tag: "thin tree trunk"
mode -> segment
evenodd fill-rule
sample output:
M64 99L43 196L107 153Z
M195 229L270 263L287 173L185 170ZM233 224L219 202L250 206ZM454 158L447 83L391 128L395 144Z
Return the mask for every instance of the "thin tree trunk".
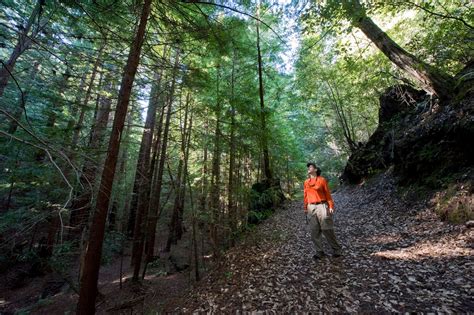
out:
M170 224L169 225L169 231L166 246L164 250L165 252L169 252L172 244L176 244L182 234L182 223L180 220L180 214L182 211L182 205L184 205L184 201L182 199L184 198L185 176L183 171L183 167L185 167L186 152L188 115L189 110L190 94L188 93L186 97L185 106L184 122L182 122L183 128L182 127L181 138L180 159L178 165L178 170L176 178L176 189L175 200Z
M174 99L174 95L177 78L179 62L179 50L177 50L175 56L175 60L171 82L171 85L167 101L167 110L165 122L162 139L160 158L156 184L153 194L154 197L150 206L147 224L143 227L146 228L146 247L147 251L146 256L146 261L150 261L154 258L155 240L155 235L159 212L161 211L160 206L162 182L167 153L168 137L169 130L172 111L172 106ZM143 238L142 236L141 249L139 253L140 259L137 258L137 262L140 262L143 249ZM140 270L135 264L135 272Z
M118 98L115 115L106 158L99 188L96 206L92 222L84 263L83 273L81 280L80 292L77 307L77 314L89 315L95 313L95 302L97 294L97 286L107 214L120 145L120 137L122 133L127 112L133 83L140 59L141 50L144 39L146 27L150 13L152 0L144 0L140 21L137 32L131 47L123 76Z
M153 134L155 129L156 113L158 108L162 73L155 73L155 81L151 92L146 121L141 143L139 155L136 169L135 182L138 182L137 189L138 196L134 232L134 245L132 251L133 264L136 264L138 255L137 250L144 250L140 246L143 242L143 220L147 217L148 207L149 207L150 183L152 179L150 176L150 157L152 146ZM138 280L138 275L133 280ZM138 267L140 264L138 261Z
M188 168L189 154L191 142L191 138L193 119L193 112L191 115L188 130L186 149L185 153L184 163L183 188L181 196L179 212L179 219L178 223L179 225L177 231L178 231L177 238L179 240L181 240L183 234L186 230L183 225L184 219L184 210L186 190L186 186L185 183L188 179ZM191 190L190 193L191 195Z
M92 142L93 132L96 127L97 121L98 116L101 109L101 101L103 97L99 91L96 96L96 98L94 110L91 127L89 131L88 144L88 145ZM104 75L102 71L99 73L99 77L98 88L101 89L104 85Z
M198 203L198 214L202 214L206 212L207 205L208 201L208 149L209 127L209 116L210 115L205 115L204 130L204 143L203 152L202 167L202 171L201 169L202 175L200 185L201 185ZM198 226L202 231L204 228L204 224L202 224L202 221L198 221ZM207 114L207 108L205 113ZM202 245L201 247L201 253L202 251Z
M28 85L26 89L20 97L20 99L21 105L13 111L13 116L16 120L11 120L9 125L8 132L10 134L14 134L16 131L18 127L17 120L18 122L21 118L23 111L26 111L26 104L28 101L30 91L33 87L37 73L38 73L40 64L39 62L35 62L29 74L29 78Z
M148 184L151 179L149 172L150 170L150 156L152 147L152 143L155 127L156 113L160 99L159 99L161 79L161 74L156 74L151 93L147 113L146 120L143 133L136 167L136 171L134 185L134 192L137 196L134 207L140 208L143 212L143 202L149 198L146 195L150 194L143 189L150 185ZM134 222L135 222L136 217L140 217L140 221L143 216L143 213L133 211L136 212Z
M84 72L82 76L81 75L81 80L78 88L77 89L75 98L74 102L72 102L70 107L71 115L65 130L68 134L69 137L69 133L73 128L75 124L75 118L77 115L82 97L83 92L86 84L88 68L82 71Z
M153 148L153 157L150 164L150 173L146 175L138 172L138 166L142 161L144 157L144 153L143 151L145 148L141 146L140 148L132 194L130 207L129 208L129 216L127 230L128 235L133 236L135 232L135 225L137 214L138 203L139 197L140 192L139 191L141 179L145 176L151 180L153 177L156 158L156 148L159 144L160 140L162 124L162 119L160 117L158 128L157 132L156 130L157 140ZM161 68L159 74L159 85L157 86L153 96L152 92L152 98L155 98L155 103L164 103L161 107L161 116L162 118L165 106L163 99L163 93L165 89L160 87L164 81L164 68ZM167 50L165 46L164 53L162 59L164 60L166 57ZM155 134L154 129L151 134ZM131 262L133 266L133 259ZM147 119L149 117L147 113ZM155 116L156 114L156 108L155 111ZM154 125L157 123L155 121ZM143 218L141 214L139 215Z
M234 95L235 75L235 65L236 51L234 48L233 55L231 78L231 96L230 100L231 112L230 135L229 167L228 178L228 217L230 232L230 246L234 247L235 243L234 233L236 232L236 219L235 195L234 197L235 189L235 177L234 179L235 167L236 141L235 134L236 124L235 119L236 111L234 103L235 103Z
M260 42L260 38L259 21L257 21L257 27L256 25L257 33L257 42L258 64L258 68L259 90L260 106L261 128L261 137L263 156L263 172L266 180L272 180L272 175L270 167L270 163L269 154L267 134L266 121L266 115L264 101L264 97L263 74L262 76L263 69ZM259 12L256 14L259 15Z
M97 174L98 172L97 160L87 157L84 163L80 179L84 189L78 197L73 201L71 206L70 225L73 229L71 231L71 236L77 235L81 235L82 231L87 223L92 205L91 203ZM90 142L88 146L91 155L97 157L96 152L99 150L104 139L111 108L112 101L109 96L101 95L99 101L99 109L97 113L97 117L91 132ZM106 77L107 85L104 90L108 93L112 93L114 89L113 81L110 74Z
M242 156L243 156L242 151L240 148L238 151L237 149L237 164L235 180L235 184L236 188L243 186L242 182L243 178L243 174L245 170L244 168L243 161L244 163ZM236 213L235 215L236 219L236 230L238 230L238 223L240 222L241 218L240 211L242 207L241 205L243 204L242 199L242 193L239 193L239 190L236 190L235 195L236 205L235 209Z
M54 246L56 239L56 235L60 225L59 215L53 214L48 230L47 242L46 246L48 255L52 255ZM57 115L54 111L49 111L51 112L47 112L47 116L46 127L48 129L53 129L56 123ZM35 159L38 161L43 161L46 157L46 152L43 150L38 150L35 155ZM59 83L59 94L63 93L67 86L67 80L64 80ZM62 107L62 104L59 105Z
M220 222L219 218L220 200L220 175L221 153L221 117L222 105L221 103L219 86L220 80L220 65L217 65L217 76L216 107L215 111L216 119L216 123L214 137L214 149L212 159L211 194L210 192L211 214L211 221L210 238L214 254L214 259L217 259L219 255L219 247L220 243L218 240L218 222Z
M41 27L39 21L40 16L39 15L45 2L40 0L38 0L35 5L26 25L24 26L22 31L19 35L18 40L9 58L6 63L2 62L2 66L0 69L0 97L2 96L10 78L16 63L18 59L25 51L31 47L32 40L44 26L44 23ZM32 31L32 35L28 35L36 19L38 23L38 25L36 29Z
M127 170L129 158L129 153L128 146L125 145L120 148L120 154L118 162L119 163L118 170L118 176L114 180L118 188L113 191L113 195L111 199L113 203L117 203L121 209L121 214L120 221L122 226L124 217L126 217L125 211L129 208L129 203L130 197L129 188L127 185ZM122 138L123 143L128 143L130 139L131 135L131 131L133 123L133 109L136 105L132 103L132 108L127 114L127 119L126 117L127 125ZM118 203L117 199L123 200L122 203Z
M195 281L200 281L199 264L199 258L197 242L196 229L197 228L196 223L196 217L197 215L194 203L194 199L193 196L191 183L189 179L189 176L187 176L187 181L189 190L190 200L190 205L192 213L192 223L191 221L192 229L192 241L193 253L194 267ZM191 117L191 121L192 123L192 119Z
M453 78L432 66L424 62L402 48L394 41L373 22L371 18L367 16L365 10L358 0L353 0L343 3L354 25L360 29L391 61L405 72L417 82L427 93L435 94L442 98L448 98L453 94L454 82Z
M104 43L101 47L97 58L94 63L89 84L83 102L80 106L80 114L77 122L74 128L73 135L71 143L71 148L74 150L79 140L80 132L83 126L85 115L87 108L88 103L90 99L94 85L95 80L101 60L102 53L105 48L106 44Z
M290 181L289 164L290 158L291 157L287 156L286 165L286 170L287 186L287 192L290 197L291 195Z
M339 100L334 93L333 87L331 85L327 80L326 83L328 85L332 100L331 104L332 104L337 117L336 121L337 120L342 129L344 137L349 148L350 152L354 152L356 149L356 144L351 133L351 131L348 125L347 120L344 113L342 108L342 104L340 104Z
M160 114L158 122L158 126L156 132L156 137L153 149L153 156L151 161L150 172L148 175L149 178L153 178L153 183L151 191L155 191L156 184L157 180L157 168L156 166L159 155L159 151L161 147L161 140L163 125L163 120L165 116L166 103L161 108ZM136 210L136 206L134 207L132 203L129 208L130 208L130 212L129 216L127 232L128 234L133 236L135 225ZM150 196L150 204L149 208L153 207L153 202L154 194ZM135 186L134 184L134 189L136 189Z

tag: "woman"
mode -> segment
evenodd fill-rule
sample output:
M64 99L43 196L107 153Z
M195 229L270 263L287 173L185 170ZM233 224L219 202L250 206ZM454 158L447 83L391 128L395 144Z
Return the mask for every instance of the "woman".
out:
M326 179L320 175L321 171L315 164L311 162L307 164L309 178L304 182L304 211L309 221L311 233L311 237L315 247L316 253L313 257L316 261L325 256L322 245L322 233L324 235L329 244L332 248L334 257L339 257L342 255L341 251L342 249L336 238L334 231L333 215L334 211L334 203L328 187Z

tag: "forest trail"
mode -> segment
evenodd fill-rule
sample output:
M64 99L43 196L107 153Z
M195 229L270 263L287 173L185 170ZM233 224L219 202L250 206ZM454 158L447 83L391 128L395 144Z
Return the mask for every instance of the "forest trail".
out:
M214 311L218 313L233 311L273 311L286 313L298 311L351 312L398 312L413 311L468 312L474 310L473 291L473 230L459 225L453 225L441 222L431 210L420 204L406 206L397 196L391 178L383 175L375 179L370 185L343 188L333 194L337 211L335 215L337 235L344 248L344 256L340 258L326 257L317 263L312 260L313 248L302 209L302 201L292 201L261 225L241 244L226 253L221 265L195 288L179 299L167 304L164 310L170 312Z

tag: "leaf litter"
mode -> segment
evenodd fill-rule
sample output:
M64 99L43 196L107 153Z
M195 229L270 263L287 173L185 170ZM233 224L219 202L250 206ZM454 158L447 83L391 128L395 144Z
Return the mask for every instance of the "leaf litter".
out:
M167 305L165 310L172 312L206 312L215 313L230 312L263 314L305 312L441 312L454 313L474 311L473 265L474 231L463 225L453 225L442 221L424 203L408 204L397 195L393 179L389 175L383 174L366 185L343 187L333 194L337 210L335 214L336 234L344 249L344 256L337 258L328 256L317 262L312 260L313 247L302 209L302 201L290 201L235 247L227 251L216 269L181 298ZM326 247L326 253L330 254L330 249Z

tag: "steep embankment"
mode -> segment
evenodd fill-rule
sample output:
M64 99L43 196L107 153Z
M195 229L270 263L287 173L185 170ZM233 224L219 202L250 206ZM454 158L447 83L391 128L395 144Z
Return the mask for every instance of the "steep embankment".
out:
M182 298L166 305L164 310L181 312L204 311L228 312L233 311L256 311L273 310L285 313L299 311L357 312L389 312L420 311L465 312L474 310L473 292L473 249L474 231L462 225L453 225L441 222L425 202L407 203L397 194L392 175L382 174L361 186L345 187L334 194L337 209L336 218L337 234L344 247L345 255L341 258L325 258L317 263L312 260L313 249L303 214L301 201L290 202L264 223L241 244L227 252L220 266L197 286ZM149 309L156 309L150 304Z
M466 177L466 173L470 174L473 166L474 156L474 147L470 144L474 136L474 64L470 64L456 76L458 84L455 96L449 100L441 100L433 98L424 92L405 85L394 86L387 89L380 97L379 126L367 141L351 154L341 178L351 183L358 183L362 180L393 165L395 173L402 184L415 183L437 188L441 185L446 185L458 179L468 182L474 180L474 176Z

